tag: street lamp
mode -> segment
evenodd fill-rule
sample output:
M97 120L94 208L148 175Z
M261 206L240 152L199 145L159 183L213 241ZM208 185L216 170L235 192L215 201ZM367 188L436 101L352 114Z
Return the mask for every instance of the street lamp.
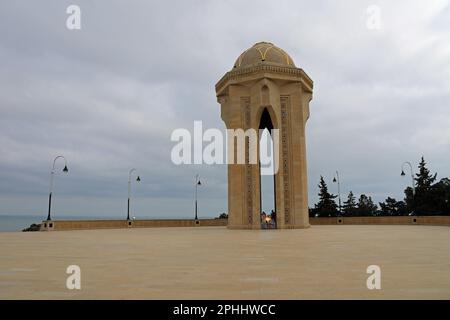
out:
M129 171L128 188L128 196L127 213L127 220L130 220L130 206L131 188L131 176L134 171L137 169L133 168ZM139 174L136 179L137 182L140 182L141 180Z
M415 189L414 176L412 166L410 162L406 161L402 164L402 167L401 176L405 176L404 168L405 164L409 166L410 170L411 178L412 196L412 210L411 215L414 211L415 193Z
M407 161L403 163L402 166L401 176L405 176L404 167L406 163L408 165L410 169L411 179L411 183L413 194L413 198L415 194L415 189L414 176L412 166L410 162Z
M61 170L65 173L68 173L67 161L65 157L61 155L58 155L54 160L51 172L50 181L49 195L49 199L48 212L47 221L50 221L51 219L51 209L52 197L53 185L55 170L55 166L57 159L61 158L64 159L65 164L63 170Z
M338 186L338 193L339 209L339 213L342 214L341 207L341 200L340 187L340 183L339 174L337 170L336 171L336 175L333 179L334 184L335 183L337 182Z
M197 202L197 190L198 186L201 186L201 182L199 178L199 174L196 174L195 179L195 220L198 220L197 209L198 209Z

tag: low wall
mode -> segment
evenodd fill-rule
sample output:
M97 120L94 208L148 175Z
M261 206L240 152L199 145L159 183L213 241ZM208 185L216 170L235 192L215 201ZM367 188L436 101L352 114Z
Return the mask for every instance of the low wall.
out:
M382 216L380 217L313 217L308 218L311 225L338 225L342 224L349 225L439 225L450 226L450 216L397 216L387 217Z
M40 228L41 231L55 231L72 230L95 229L109 229L132 228L142 228L165 227L190 227L213 226L227 226L227 219L201 219L197 220L189 219L168 219L164 220L155 219L153 220L75 220L62 220L42 221Z
M63 220L42 221L40 229L42 231L81 230L86 229L108 229L131 228L179 227L227 226L228 219L202 219L198 220L188 219L154 219L152 220ZM310 217L309 221L311 225L437 225L450 226L450 216L395 216L393 217Z

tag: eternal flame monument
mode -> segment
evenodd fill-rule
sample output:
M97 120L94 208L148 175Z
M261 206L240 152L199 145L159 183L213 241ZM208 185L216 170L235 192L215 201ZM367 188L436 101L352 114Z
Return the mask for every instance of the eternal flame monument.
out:
M216 84L217 101L221 104L221 116L228 129L279 129L279 169L274 175L275 210L277 214L277 228L309 228L308 207L306 150L305 137L305 126L309 116L309 103L312 98L313 82L303 70L296 67L291 57L283 50L268 42L259 42L241 54L237 59L232 70L226 73ZM260 229L261 197L260 165L248 163L248 142L246 142L246 164L228 164L228 227L236 229Z

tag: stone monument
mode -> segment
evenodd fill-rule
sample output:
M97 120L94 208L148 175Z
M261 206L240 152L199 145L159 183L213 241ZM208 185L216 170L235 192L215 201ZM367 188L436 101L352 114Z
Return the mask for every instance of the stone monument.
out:
M237 59L232 69L221 78L216 85L216 93L218 101L221 105L221 117L228 129L278 129L279 135L278 157L279 161L278 169L274 176L274 193L277 228L309 228L307 180L307 165L305 135L305 126L309 116L309 103L312 98L313 82L303 70L296 67L291 57L283 50L268 42L259 42L243 52ZM247 162L243 164L228 164L228 227L236 229L260 229L261 199L260 165ZM248 160L248 153L246 149L246 160ZM244 148L248 148L247 141Z

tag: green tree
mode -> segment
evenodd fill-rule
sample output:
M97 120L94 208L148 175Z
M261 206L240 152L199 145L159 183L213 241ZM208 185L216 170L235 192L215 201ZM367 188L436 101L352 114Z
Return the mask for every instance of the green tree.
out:
M319 202L315 206L313 211L315 215L322 216L337 216L338 212L337 205L334 199L338 196L329 193L327 185L321 175L320 180L318 187L319 187Z
M371 197L366 196L365 194L361 194L357 205L357 214L360 216L371 216L376 215L378 207L375 205Z
M426 163L423 156L422 157L418 167L420 172L416 174L416 179L415 177L416 185L416 192L420 193L421 192L428 192L431 187L437 176L437 172L433 175L431 174L429 169L426 167Z
M228 214L224 213L221 213L218 218L219 219L228 219Z
M429 208L430 214L445 215L450 215L450 179L444 178L437 183L431 186L430 195L432 207Z
M343 206L343 212L345 216L353 216L357 212L357 208L356 199L352 191L349 192L349 193L346 201L344 201Z
M446 178L441 179L439 182L435 183L438 173L432 174L428 168L423 156L422 156L418 167L419 171L414 179L415 185L415 194L412 187L408 187L404 190L405 196L406 210L407 212L421 215L450 215L450 179Z
M423 155L418 167L420 172L416 174L415 181L415 195L412 191L412 188L408 187L405 191L405 201L409 210L417 214L427 215L431 214L435 214L437 210L436 205L436 194L433 194L433 190L432 186L436 179L437 173L433 175L427 167Z
M410 213L414 212L414 208L415 208L414 204L414 200L413 191L412 187L408 187L404 190L405 196L404 201L406 204L406 209L408 213Z
M394 198L389 197L383 202L379 202L380 208L380 213L383 215L392 216L401 215L405 215L407 211L405 202L401 201L398 201Z

